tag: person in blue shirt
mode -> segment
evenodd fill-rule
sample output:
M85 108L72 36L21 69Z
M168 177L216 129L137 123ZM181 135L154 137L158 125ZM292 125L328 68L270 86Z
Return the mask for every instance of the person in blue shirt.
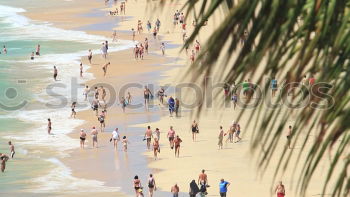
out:
M223 179L222 178L219 184L220 193L220 197L226 197L227 189L227 187L231 184Z
M271 81L272 96L273 98L275 96L277 89L277 80L273 77Z
M174 101L173 97L170 97L168 101L169 110L170 114L170 117L172 117L172 115L175 109L175 99Z

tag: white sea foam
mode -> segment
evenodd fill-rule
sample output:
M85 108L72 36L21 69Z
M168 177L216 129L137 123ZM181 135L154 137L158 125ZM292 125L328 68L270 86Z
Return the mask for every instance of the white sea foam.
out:
M104 186L104 183L99 181L94 180L90 180L77 178L72 176L71 170L60 161L55 158L52 158L45 160L55 165L55 168L46 175L38 178L33 179L34 182L39 184L41 186L32 191L35 193L40 193L55 192L59 191L64 193L77 192L78 187L80 191L84 191L85 193L92 192L117 192L121 189L117 187L110 187Z
M66 30L54 27L51 23L43 22L37 22L19 14L27 11L23 9L0 5L0 22L8 24L9 27L3 28L0 34L6 34L6 37L0 35L0 41L6 42L21 39L25 39L30 40L34 39L47 40L56 40L75 41L96 44L98 44L106 40L105 36L90 35L82 31Z
M18 135L4 137L14 140L19 145L25 145L48 148L57 152L59 158L67 156L67 151L72 149L79 148L79 139L73 139L66 135L85 122L82 120L69 118L71 112L70 105L56 109L48 108L33 110L25 110L11 113L5 117L10 118L16 118L26 122L32 123L38 126L33 129L29 129L22 132ZM57 40L96 44L100 44L106 40L111 40L102 36L90 35L84 32L80 31L65 30L54 27L49 23L38 22L21 15L25 10L21 8L16 8L0 5L0 23L7 23L7 27L0 31L0 42L4 42L14 40ZM70 85L73 78L77 78L77 84L84 84L86 81L94 78L92 74L85 72L90 66L84 65L84 78L79 78L79 70L80 58L87 55L87 50L72 53L54 54L47 54L37 57L33 60L17 60L14 62L11 60L0 60L15 63L15 62L24 63L29 67L38 68L44 70L49 73L53 71L54 64L58 69L58 82L53 82L52 74L45 79L41 79L43 86L42 91L36 95L35 100L44 103L57 100L46 93L45 86L50 83L61 83L67 86L63 88L54 89L55 93L62 95L68 100L69 105L72 99L72 87ZM118 188L112 188L103 186L103 182L75 178L71 174L71 170L57 159L52 158L47 160L56 166L51 172L42 177L36 178L33 181L40 184L35 191L40 192L60 191L73 192L79 189L86 192L93 191L118 191ZM111 43L109 47L109 52L117 51L127 49L134 46L134 42L125 40L118 40L117 44ZM47 118L51 118L52 122L52 135L47 135ZM77 103L83 103L82 88L77 91L78 98ZM92 54L101 54L100 49L94 49ZM76 109L79 111L90 107L88 105ZM79 119L79 112L77 117ZM1 118L6 116L0 116Z

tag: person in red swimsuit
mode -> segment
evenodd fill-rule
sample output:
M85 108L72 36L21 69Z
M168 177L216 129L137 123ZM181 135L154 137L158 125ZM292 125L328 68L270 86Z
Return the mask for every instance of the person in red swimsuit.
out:
M282 185L282 181L280 181L278 185L276 187L275 192L277 195L277 197L285 197L285 188L283 184Z

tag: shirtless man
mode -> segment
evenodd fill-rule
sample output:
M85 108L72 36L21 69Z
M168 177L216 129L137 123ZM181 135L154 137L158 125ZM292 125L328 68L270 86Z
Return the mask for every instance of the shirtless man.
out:
M98 143L97 138L98 132L95 127L93 127L91 132L93 144L93 148L95 148L96 145L96 149L98 147Z
M54 67L54 72L53 77L56 82L57 80L58 71L55 65Z
M180 143L181 145L182 141L178 135L177 135L175 139L174 138L175 153L175 157L179 157L180 147Z
M156 161L158 157L159 156L157 156L160 151L160 147L158 138L154 138L153 146L154 158Z
M144 97L145 105L146 107L149 103L150 98L152 95L152 94L150 90L146 85L144 91Z
M147 146L148 150L150 150L150 146L152 137L153 137L152 133L153 133L150 126L148 126L144 136L144 139L148 140L147 141Z
M83 128L82 130L81 128L80 137L80 146L83 150L84 148L86 137L86 133Z
M110 65L110 62L106 63L102 68L102 69L104 73L104 78L106 75L108 66Z
M8 144L9 144L10 154L11 158L13 159L15 152L15 148L11 141L9 141Z
M48 130L48 134L51 134L52 126L52 124L50 118L48 118L48 122L47 126Z
M207 175L205 174L205 170L203 169L199 175L198 181L198 185L202 184L207 185L208 184Z
M172 150L174 146L174 143L175 131L174 131L172 126L170 126L170 130L168 132L167 136L169 140L169 143Z
M277 194L277 197L284 197L285 195L285 188L283 184L282 185L282 181L280 181L278 185L277 185L275 189L275 193Z

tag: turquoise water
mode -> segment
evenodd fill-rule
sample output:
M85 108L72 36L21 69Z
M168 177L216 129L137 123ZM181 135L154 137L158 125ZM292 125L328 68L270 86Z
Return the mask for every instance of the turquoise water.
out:
M90 73L84 73L84 78L79 78L79 65L81 56L87 55L88 49L92 49L94 54L99 53L100 44L108 38L99 36L89 35L84 32L59 29L48 23L32 21L22 15L26 9L37 5L38 1L21 0L11 2L0 0L0 46L6 45L8 53L0 55L0 152L9 154L9 149L7 143L10 139L14 143L16 150L15 159L8 161L5 173L0 173L0 195L25 192L34 193L48 193L61 190L74 191L78 188L88 191L103 190L102 183L96 181L82 180L72 177L69 170L58 160L64 156L67 150L78 148L78 144L66 135L74 128L82 123L82 121L68 118L67 113L70 109L69 104L73 101L83 102L72 94L72 90L76 90L82 96L82 87L85 81L94 78ZM68 100L67 104L54 109L45 105L51 102L57 102L57 98L47 93L48 85L67 85L54 91ZM131 47L134 43L127 41L122 41L116 46L110 46L110 51L115 51ZM49 117L53 120L53 135L48 137L46 125ZM41 44L41 56L36 56L34 60L30 60L31 52L35 51L37 44ZM59 77L59 82L53 82L52 75L54 65L58 67ZM51 4L40 1L37 8L42 8ZM69 85L74 80L78 80L75 85ZM88 69L88 65L84 65L84 70ZM77 184L71 186L72 181Z

